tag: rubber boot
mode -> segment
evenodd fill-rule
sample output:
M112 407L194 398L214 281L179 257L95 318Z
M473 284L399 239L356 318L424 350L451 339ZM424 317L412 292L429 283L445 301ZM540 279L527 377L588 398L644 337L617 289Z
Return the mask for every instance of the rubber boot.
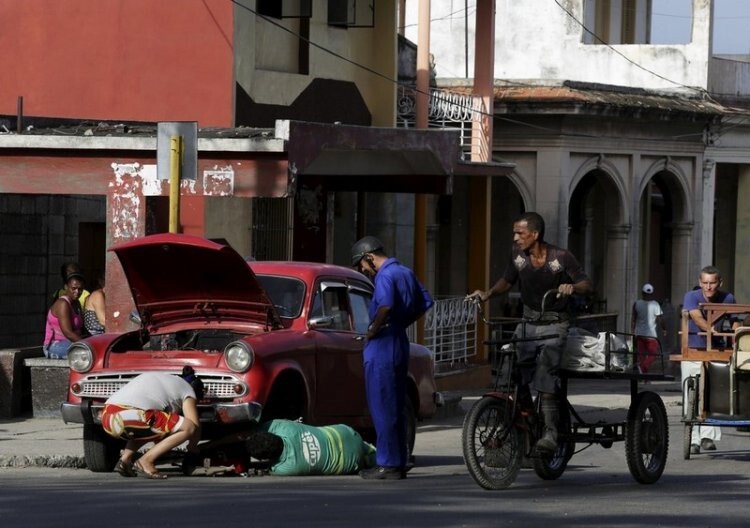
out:
M558 401L550 399L543 399L541 403L541 412L543 416L545 425L543 437L537 441L536 446L537 450L546 454L553 454L557 449L557 431L559 419Z

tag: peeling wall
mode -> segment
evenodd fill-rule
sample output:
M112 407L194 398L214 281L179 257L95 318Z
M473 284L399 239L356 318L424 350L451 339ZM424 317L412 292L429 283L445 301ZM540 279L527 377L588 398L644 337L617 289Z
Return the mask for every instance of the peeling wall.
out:
M609 46L584 44L584 31L581 25L572 18L554 0L496 0L495 54L494 77L500 79L563 81L568 80L655 89L686 90L685 86L708 88L708 62L710 55L710 6L708 0L693 0L693 42L681 45L619 45ZM464 77L466 60L463 47L465 26L463 17L451 13L456 10L452 2L432 2L431 52L434 56L438 77ZM407 37L416 42L417 2L407 2ZM473 77L475 26L473 12L468 16L469 77ZM578 21L584 22L583 0L559 1Z

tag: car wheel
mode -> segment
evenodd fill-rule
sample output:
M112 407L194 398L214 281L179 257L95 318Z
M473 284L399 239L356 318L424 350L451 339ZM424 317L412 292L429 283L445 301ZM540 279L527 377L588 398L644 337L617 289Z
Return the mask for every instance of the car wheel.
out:
M120 452L125 442L116 439L107 434L99 424L84 424L83 437L84 457L87 467L94 472L112 472L120 456Z
M415 443L417 422L415 409L412 400L407 395L404 408L404 420L406 431L407 453L408 457L413 455Z
M279 378L272 389L262 413L262 421L268 421L274 419L302 420L304 422L307 418L305 411L305 393L302 387L302 383L295 380L293 375L288 374Z

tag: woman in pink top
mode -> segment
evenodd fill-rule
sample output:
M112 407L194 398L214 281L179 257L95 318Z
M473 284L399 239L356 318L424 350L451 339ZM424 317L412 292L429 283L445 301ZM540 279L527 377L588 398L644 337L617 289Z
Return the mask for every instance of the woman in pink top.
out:
M46 357L53 358L66 358L70 343L81 339L81 333L83 322L79 300L80 295L83 289L83 276L78 273L72 273L66 277L64 292L52 305L47 315L44 344L43 349Z

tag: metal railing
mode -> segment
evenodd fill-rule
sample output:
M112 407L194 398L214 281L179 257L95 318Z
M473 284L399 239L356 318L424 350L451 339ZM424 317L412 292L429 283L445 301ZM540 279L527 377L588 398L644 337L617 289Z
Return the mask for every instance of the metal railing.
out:
M428 311L425 317L424 340L424 345L434 353L435 369L437 373L441 373L460 370L468 366L469 358L477 354L477 310L476 305L462 297L451 298L436 300L432 309Z
M464 159L469 159L474 141L480 145L484 142L472 138L472 122L480 119L481 114L486 113L482 98L472 94L458 93L442 89L430 89L428 100L428 128L457 128L460 132L460 145ZM400 85L398 91L397 114L397 127L414 128L416 120L416 88Z
M471 358L479 354L483 345L477 343L477 329L479 322L477 307L474 303L468 301L463 296L435 300L434 307L425 314L423 344L434 353L435 372L441 374L463 370L468 367ZM602 331L615 332L617 323L617 313L611 313L578 316L575 325L595 333ZM521 319L516 317L493 317L491 321L490 338L494 340L507 339L511 337ZM416 328L413 324L408 330L409 340L416 341Z

